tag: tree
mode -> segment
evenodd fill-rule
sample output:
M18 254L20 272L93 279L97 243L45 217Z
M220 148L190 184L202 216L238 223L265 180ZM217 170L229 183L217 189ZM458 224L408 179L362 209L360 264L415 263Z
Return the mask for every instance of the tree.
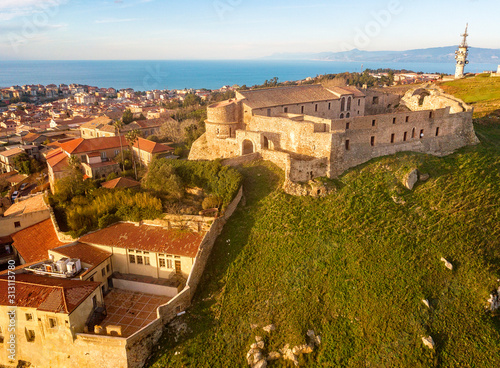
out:
M138 140L141 134L140 130L135 129L137 130L132 130L126 133L125 137L130 147L133 163L136 181L138 179L137 174L137 170L133 148L134 145ZM140 148L138 146L138 148L140 152Z
M194 94L187 94L185 97L183 104L183 107L187 107L200 105L202 101L200 97Z
M122 120L123 124L127 125L133 122L134 120L134 116L130 109L126 109L123 114L122 116Z
M149 168L143 183L144 187L154 191L167 193L174 196L179 199L183 196L184 192L183 183L179 176L175 174L175 169L169 164L167 160L159 160L155 159L149 166Z
M124 171L123 154L123 148L121 136L121 130L123 127L123 122L119 120L117 120L113 122L113 125L115 129L115 134L119 137L120 141L121 153L121 157L122 171Z

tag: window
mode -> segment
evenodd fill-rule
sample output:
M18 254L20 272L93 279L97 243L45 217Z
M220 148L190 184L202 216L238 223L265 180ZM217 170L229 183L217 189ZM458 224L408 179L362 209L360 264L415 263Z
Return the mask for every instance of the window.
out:
M118 156L119 152L119 150L115 150L115 156Z
M55 328L57 325L57 320L54 318L49 318L49 327L51 328Z
M342 98L341 103L341 111L345 111L345 102L346 104L345 98Z
M106 269L104 268L102 268L101 273L103 277L106 275Z
M166 263L165 259L161 258L159 260L159 264L160 268L164 268L166 267Z
M371 143L370 141L372 147L373 146L375 145L375 136L372 136L371 139Z
M409 120L409 116L406 116L405 122L406 121L408 124Z
M27 342L34 342L35 340L35 331L33 330L25 329L25 331Z
M167 268L172 269L173 269L173 261L170 259L168 259L166 260L167 264Z
M301 106L301 114L304 114L305 108L304 106Z
M350 118L350 114L349 111L346 115L346 118Z
M331 110L331 103L329 103L328 106L328 110Z
M360 106L360 104L361 100L359 98L358 100L358 106Z
M109 264L107 265L106 266L107 273L111 272L110 271L110 265Z
M288 107L284 107L284 113L288 113Z
M271 109L267 109L267 116L270 117L271 115Z
M89 280L92 282L94 281L94 276L92 276L92 278L91 276Z
M396 124L396 117L394 117L393 120L393 124Z
M150 265L150 257L148 256L144 256L144 264L146 265Z
M433 119L433 111L430 111L429 115L429 119Z
M347 140L345 142L345 149L348 150L350 149L350 142L351 141Z
M404 132L403 141L406 141L407 139L407 132Z
M101 151L101 158L103 159L107 158L107 154L104 150L102 153Z
M19 221L18 221L14 222L15 229L16 228L22 227L21 226L21 225Z
M142 266L143 262L143 257L141 256L137 256L137 264L141 264Z
M347 101L347 110L350 111L351 109L351 104L352 100L350 96Z
M33 315L31 313L27 313L25 314L26 320L27 321L32 321L33 319Z
M344 118L344 114L342 114L344 113L340 114L340 119L343 119Z
M376 120L372 120L372 127L375 127L376 125Z
M135 262L135 256L133 255L129 255L129 262L132 264L136 263Z
M373 103L374 105L379 103L379 98L378 96L374 96L372 101L372 105Z
M434 135L439 136L439 127L437 127L436 130L436 134Z
M412 133L411 137L412 139L415 138L415 128L412 129Z
M420 130L420 138L423 138L424 136L424 130L422 130L424 129Z
M316 104L315 107L315 112L319 111L318 110L318 104Z
M350 127L350 123L348 123L350 122L346 123L346 129L347 131Z
M395 134L393 134L395 133L391 134L391 143L394 143L395 138Z

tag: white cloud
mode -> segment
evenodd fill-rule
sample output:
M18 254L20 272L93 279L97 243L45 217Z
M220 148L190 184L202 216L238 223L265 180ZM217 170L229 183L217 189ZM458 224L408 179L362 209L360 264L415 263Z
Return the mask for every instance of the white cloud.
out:
M49 14L53 14L54 10L61 5L67 2L69 0L0 0L0 20L4 21L13 19L18 17L27 16L32 15L30 14L45 12Z

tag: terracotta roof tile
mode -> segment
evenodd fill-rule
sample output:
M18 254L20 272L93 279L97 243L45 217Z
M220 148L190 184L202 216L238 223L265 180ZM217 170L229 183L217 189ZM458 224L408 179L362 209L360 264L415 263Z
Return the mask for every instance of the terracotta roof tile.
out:
M254 109L277 106L316 102L317 101L339 100L339 95L354 94L354 89L347 89L348 87L339 88L335 87L328 89L319 84L317 85L291 86L247 91L237 92L245 98L244 103ZM356 89L360 94L360 91Z
M45 277L27 273L16 274L16 307L35 308L39 310L48 312L69 314L77 308L100 285L98 282L93 282ZM7 275L0 276L0 305L10 305L7 292Z
M112 255L111 253L101 249L88 244L78 242L78 243L67 246L63 246L52 250L52 251L62 255L69 258L76 258L81 260L81 262L85 263L92 266L97 266L106 260Z
M103 183L100 185L104 188L110 189L121 188L129 188L141 186L139 182L131 179L121 177Z
M58 239L51 220L49 219L44 221L13 234L11 236L14 241L13 245L23 259L27 263L46 260L48 257L48 250L56 248L64 244Z
M137 142L134 144L134 147L146 152L151 153L158 153L169 152L174 150L175 149L171 147L163 144L154 142L146 139L140 138L139 138Z
M176 229L166 229L161 227L155 226L142 225L138 226L131 223L119 223L102 230L84 236L80 238L80 242L97 245L110 246L121 248L134 249L153 252L166 253L194 258L198 251L199 246L205 234Z
M36 212L48 209L48 207L44 200L44 195L38 195L28 199L18 202L12 205L4 214L5 217L15 214L25 214L29 213Z
M88 139L79 138L65 143L61 143L61 148L65 151L70 154L76 154L118 148L122 145L122 146L126 147L128 144L124 136L119 137L103 137Z

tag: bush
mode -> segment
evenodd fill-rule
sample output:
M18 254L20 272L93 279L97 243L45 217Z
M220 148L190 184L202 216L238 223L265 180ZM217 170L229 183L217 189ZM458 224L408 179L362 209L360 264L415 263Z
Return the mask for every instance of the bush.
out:
M222 202L220 198L215 196L209 196L204 199L202 203L202 208L205 210L215 208L219 208L222 203L220 202Z

